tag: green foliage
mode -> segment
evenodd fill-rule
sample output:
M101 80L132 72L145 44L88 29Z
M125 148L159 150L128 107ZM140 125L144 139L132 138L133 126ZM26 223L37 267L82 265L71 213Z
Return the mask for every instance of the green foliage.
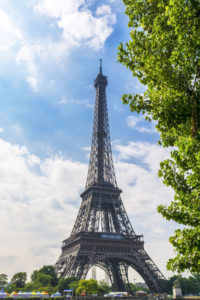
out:
M187 227L183 229L177 229L170 240L176 251L177 256L169 261L167 268L181 272L187 269L192 272L200 272L200 204L199 200L200 192L200 133L200 50L200 2L195 0L123 0L129 20L129 25L132 29L130 35L132 39L124 45L120 44L118 56L119 61L132 71L133 75L137 77L147 88L143 95L137 94L124 95L122 99L124 103L129 104L132 111L145 114L147 119L157 121L156 127L160 134L160 144L166 147L175 145L175 150L171 152L171 158L162 162L159 176L163 178L165 184L173 188L175 193L174 199L169 206L160 205L157 210L168 220L173 220Z
M141 286L139 287L134 284L130 282L128 282L130 283L125 285L126 287L126 291L129 291L130 288L130 293L133 294L137 291L142 291L149 292L149 289L145 287L141 287Z
M32 274L31 275L31 281L34 282L35 282L35 281L37 277L37 274L40 272L38 270L34 270Z
M193 273L197 272L200 268L200 229L199 225L200 219L200 204L199 200L200 190L200 143L198 140L191 137L180 137L176 143L177 149L171 152L171 158L161 163L161 168L159 175L163 177L165 185L173 187L175 194L174 199L169 206L159 205L158 210L167 220L174 219L177 223L186 225L187 227L183 229L177 229L172 237L170 237L170 241L175 248L178 254L174 259L170 259L168 263L168 269L183 271L187 269Z
M1 275L0 273L0 286L5 286L7 284L8 280L8 276L7 275L2 273Z
M98 284L98 293L97 291L98 295L102 295L106 294L110 292L110 288L108 284L103 280L101 280Z
M55 284L57 282L57 278L54 267L52 266L45 266L38 270L34 270L32 274L31 275L31 282L27 283L26 284L23 289L25 291L46 291L50 294L54 293L56 292L58 288ZM14 290L19 290L19 287L15 285L15 288L11 285L8 292L12 292Z
M39 273L46 274L46 275L50 275L52 278L51 282L52 286L56 286L58 283L58 281L54 266L50 265L46 265L42 267L39 271Z
M41 286L35 291L42 291L40 292L45 291L51 295L52 294L56 292L57 292L57 286L53 287L55 286L47 285L49 286Z
M180 286L181 286L183 295L193 294L194 295L198 295L200 291L200 281L195 278L191 276L189 278L185 278L179 277L178 280L179 278Z
M46 287L51 285L52 280L52 276L41 273L38 273L35 281L36 284L40 284L42 286Z
M179 275L176 275L169 278L168 283L168 291L167 289L168 294L172 294L172 288L174 284L174 282L178 279L183 295L199 295L200 291L200 279L198 275L191 276L187 278L185 278Z
M27 279L27 275L26 272L19 272L14 275L13 276L11 280L11 284L17 285L16 286L16 288L23 288L25 285Z
M123 98L124 103L130 103L131 110L141 113L146 113L150 118L158 121L157 129L160 131L162 143L167 146L173 145L177 135L187 135L191 133L191 128L195 130L192 126L199 125L200 120L199 103L200 80L199 82L200 73L199 69L200 65L199 53L200 37L200 17L196 15L200 9L200 4L195 7L192 0L178 0L172 3L172 0L162 0L158 1L154 0L123 0L126 7L126 13L129 17L129 27L133 27L130 34L131 40L124 45L119 46L118 60L129 68L142 84L147 85L147 90L143 95L137 94L124 95ZM195 105L197 105L197 115L193 116Z
M36 286L34 282L28 282L30 283L26 283L26 285L24 287L24 291L30 292L36 290L37 290Z
M79 285L79 281L77 280L74 281L69 284L69 289L71 289L75 292L76 292L76 288L77 289Z
M58 285L58 291L61 293L63 293L64 288L65 289L69 289L71 288L70 285L75 282L77 282L77 281L76 277L71 277L65 278L61 277L59 280ZM77 283L75 286L76 287L71 289L75 290L77 287Z
M128 292L130 287L130 290L131 294L132 294L137 291L137 287L132 283L130 281L129 286L127 283L126 285L126 289Z
M56 286L58 282L57 276L55 270L56 269L52 266L50 265L45 265L39 270L34 270L32 274L31 275L31 279L34 283L37 279L38 274L43 274L52 276L51 277L51 284L52 286Z
M5 287L5 291L10 294L11 293L17 289L16 285L14 284L10 284Z
M76 290L76 294L80 295L83 291L84 292L87 294L97 294L98 292L98 285L97 281L93 279L88 279L90 280L81 280L79 281L79 285L77 289Z

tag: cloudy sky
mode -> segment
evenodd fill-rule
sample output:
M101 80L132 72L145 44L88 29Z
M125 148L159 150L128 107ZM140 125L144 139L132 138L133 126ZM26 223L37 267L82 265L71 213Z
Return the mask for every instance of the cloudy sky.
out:
M124 42L129 39L128 21L124 13L124 7L120 0L0 0L0 105L0 237L1 242L0 253L0 273L6 273L10 277L16 272L25 271L30 275L32 271L41 267L45 264L54 264L60 254L61 241L69 236L80 205L80 193L84 190L88 165L89 150L91 142L95 91L93 83L99 69L99 58L103 58L103 72L108 78L107 94L112 144L118 186L123 189L122 199L137 234L144 234L145 248L161 270L167 277L171 275L165 268L166 261L174 254L167 239L177 225L165 221L157 212L156 207L161 203L168 203L173 196L172 192L164 186L157 176L160 161L168 156L169 151L157 145L158 136L152 124L146 122L143 117L130 112L128 107L121 103L121 94L131 92L141 92L145 90L126 68L117 62L117 48L120 42Z

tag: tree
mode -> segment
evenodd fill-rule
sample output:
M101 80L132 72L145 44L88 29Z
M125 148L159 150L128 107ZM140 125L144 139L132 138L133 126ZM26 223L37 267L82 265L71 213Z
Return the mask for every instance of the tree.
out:
M25 291L30 292L35 290L39 287L36 288L36 286L34 282L29 282L25 284L24 289Z
M58 281L54 266L50 265L44 265L39 271L39 273L46 274L46 275L50 275L52 277L51 284L52 286L56 286L58 283Z
M130 109L135 112L145 114L147 120L157 120L156 127L160 134L160 142L164 147L175 146L175 150L171 154L171 158L162 162L159 174L163 179L165 184L172 187L175 193L174 199L169 206L160 205L157 210L168 220L174 220L180 224L187 225L182 229L177 229L170 240L178 256L168 261L167 268L181 272L187 269L192 272L199 272L200 266L200 206L199 202L200 188L200 130L200 54L200 2L196 0L123 0L126 7L126 13L129 17L129 27L132 27L131 40L124 45L120 44L119 49L118 60L131 70L141 83L148 87L143 95L137 94L125 94L122 99L124 103L130 104Z
M98 285L97 281L93 279L88 279L90 280L81 280L79 281L79 285L77 289L76 288L76 293L80 295L83 291L84 292L87 294L97 294L98 292Z
M7 275L2 273L1 275L0 273L0 287L2 287L3 285L3 287L7 284L8 280L8 276Z
M36 284L38 284L43 287L51 286L52 278L52 276L41 273L39 273L38 272L37 277L35 281Z
M71 289L75 292L73 293L76 293L76 291L79 285L79 281L77 280L74 281L69 284L69 289Z
M45 291L51 295L52 294L57 292L57 287L55 286L48 285L50 286L42 286L37 289L37 291L41 291L39 292Z
M198 275L190 276L187 278L183 277L179 275L176 275L168 279L169 282L170 290L168 291L171 295L172 293L172 288L174 284L175 280L177 280L177 278L180 285L182 292L184 296L187 295L191 295L189 294L195 295L199 295L200 291L200 281Z
M62 276L59 280L58 285L58 289L60 293L63 293L64 289L68 289L70 288L70 284L74 283L72 282L77 282L77 281L76 277L72 277L64 278Z
M34 270L32 274L31 275L31 279L34 283L37 278L38 274L42 274L41 273L46 275L50 275L52 277L51 281L51 285L54 286L56 286L58 283L58 281L54 266L50 265L44 265L41 269L37 270Z
M11 284L17 285L16 286L16 288L23 288L25 285L27 279L27 275L26 272L19 272L15 274L14 274L11 280Z
M35 282L35 281L37 277L37 274L40 272L38 270L34 270L32 274L31 275L31 281L34 282Z
M102 295L107 294L110 290L110 288L108 284L103 280L101 280L98 284L98 295Z
M127 291L131 290L130 291L131 295L132 294L137 291L137 287L134 285L136 284L134 284L130 282L128 282L130 283L125 285L127 286L125 286Z

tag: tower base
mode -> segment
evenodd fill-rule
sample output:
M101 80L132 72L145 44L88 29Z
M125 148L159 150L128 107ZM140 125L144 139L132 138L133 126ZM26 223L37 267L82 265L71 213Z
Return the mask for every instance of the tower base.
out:
M145 281L152 293L153 292L159 293L163 292L162 282L166 280L153 262L144 249L144 243L141 236L137 235L133 236L126 236L118 234L83 232L81 232L65 240L62 247L62 253L55 266L58 276L68 277L71 276L75 276L78 280L86 278L86 276L90 268L95 265L103 269L107 273L114 291L124 291L129 289L128 268L131 267L137 271Z

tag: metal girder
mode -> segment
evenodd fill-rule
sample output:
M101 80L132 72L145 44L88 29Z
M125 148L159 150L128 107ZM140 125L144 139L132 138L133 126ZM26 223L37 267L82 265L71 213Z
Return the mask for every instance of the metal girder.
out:
M91 150L89 166L86 185L86 188L96 185L101 186L110 186L117 187L116 177L115 175L112 154L110 139L109 127L106 94L107 78L100 73L99 73L96 79L94 84L96 89L96 95L95 108L93 128L93 132Z
M87 198L85 194L76 220L71 235L82 231L95 232L110 232L123 234L130 235L135 235L135 234L120 197L119 191L117 195L115 190L113 194L112 188L108 188L106 192L98 191L94 188L90 188Z

